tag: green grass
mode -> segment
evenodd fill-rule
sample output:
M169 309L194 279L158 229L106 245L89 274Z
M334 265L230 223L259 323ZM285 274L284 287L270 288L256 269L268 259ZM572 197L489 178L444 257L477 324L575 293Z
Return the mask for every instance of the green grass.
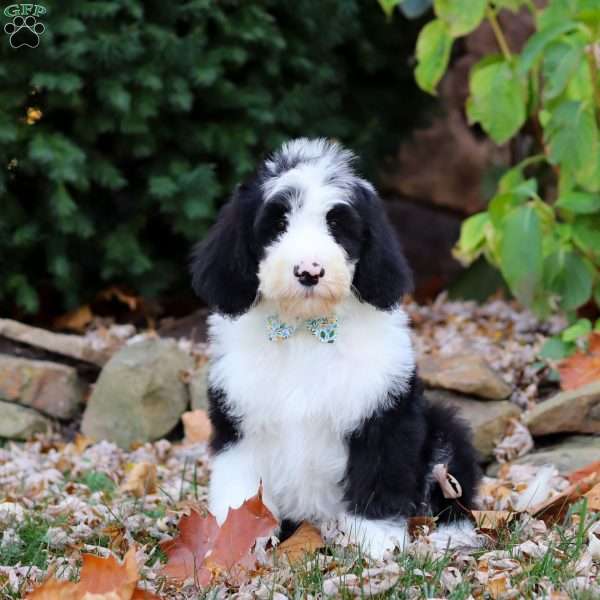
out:
M14 566L18 564L37 567L41 569L46 569L48 565L48 558L49 550L47 538L48 529L56 524L45 519L33 517L28 517L16 528L16 532L22 542L15 544L7 544L0 546L0 564L7 566Z
M117 487L113 480L103 472L91 470L93 471L87 471L80 476L76 481L88 487L93 492L103 492L110 496L116 491Z

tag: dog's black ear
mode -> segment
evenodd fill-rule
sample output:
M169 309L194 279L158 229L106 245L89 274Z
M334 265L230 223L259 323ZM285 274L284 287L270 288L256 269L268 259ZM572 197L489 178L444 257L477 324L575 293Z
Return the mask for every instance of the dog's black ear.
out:
M192 285L196 293L210 306L227 315L238 315L246 311L255 300L258 288L258 262L252 248L252 226L260 192L255 185L239 186L231 200L221 209L216 223L209 232L206 238L194 248L191 264Z
M375 192L363 185L358 185L355 190L354 204L362 218L364 226L362 249L357 263L353 281L353 285L362 300L378 308L386 310L396 305L404 294L412 291L413 285L412 275L395 231L389 221L383 203Z

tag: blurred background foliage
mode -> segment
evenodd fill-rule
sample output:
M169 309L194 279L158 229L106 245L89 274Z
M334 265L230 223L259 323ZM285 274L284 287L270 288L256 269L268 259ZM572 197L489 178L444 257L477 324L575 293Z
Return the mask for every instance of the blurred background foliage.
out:
M372 174L376 160L395 146L400 135L412 127L428 104L413 83L411 60L420 22L403 19L401 26L392 28L376 2L317 0L244 2L239 0L177 2L125 0L80 2L43 2L49 12L42 19L47 27L38 47L12 49L4 39L0 47L0 301L1 313L22 317L41 311L57 313L77 306L111 283L128 287L146 298L189 288L185 262L191 243L201 238L234 185L250 173L263 155L289 137L319 135L338 138L372 161L363 166Z

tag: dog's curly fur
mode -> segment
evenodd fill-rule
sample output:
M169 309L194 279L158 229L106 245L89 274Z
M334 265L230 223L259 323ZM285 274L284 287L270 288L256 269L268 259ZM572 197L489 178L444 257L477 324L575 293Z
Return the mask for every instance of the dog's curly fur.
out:
M400 296L411 288L411 276L399 244L373 187L354 172L352 153L324 140L299 139L288 143L266 161L251 180L237 189L206 239L195 250L192 264L193 284L198 294L217 311L209 319L211 358L209 381L210 413L215 432L211 444L214 455L209 508L221 522L229 510L255 494L262 480L266 505L285 523L307 520L321 526L336 520L338 529L375 556L406 542L406 518L430 513L449 523L462 517L455 501L445 499L432 474L433 465L443 463L462 485L461 507L472 508L479 475L476 457L467 427L450 409L426 403L417 376L405 313L399 305ZM269 341L266 320L273 314L292 322L319 316L337 317L340 329L335 343L324 344L302 329L285 341ZM449 538L457 529L447 528Z

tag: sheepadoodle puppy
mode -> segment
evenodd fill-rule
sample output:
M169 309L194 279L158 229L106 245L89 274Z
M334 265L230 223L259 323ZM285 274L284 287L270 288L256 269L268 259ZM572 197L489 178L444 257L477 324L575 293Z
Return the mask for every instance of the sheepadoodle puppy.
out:
M208 507L221 523L229 510L255 494L262 480L265 504L287 527L305 520L330 531L333 523L341 534L375 557L407 543L406 519L411 516L429 514L448 524L437 529L438 540L452 544L468 529L463 511L472 507L479 473L468 431L449 409L426 403L416 371L406 315L398 302L411 285L411 276L399 244L373 186L354 172L352 153L324 139L298 139L287 143L265 161L250 181L238 187L205 240L195 250L191 267L195 291L216 311L209 318L210 363L209 378L210 416L214 427L212 472ZM446 465L463 489L459 500L446 499L431 470L438 464Z

